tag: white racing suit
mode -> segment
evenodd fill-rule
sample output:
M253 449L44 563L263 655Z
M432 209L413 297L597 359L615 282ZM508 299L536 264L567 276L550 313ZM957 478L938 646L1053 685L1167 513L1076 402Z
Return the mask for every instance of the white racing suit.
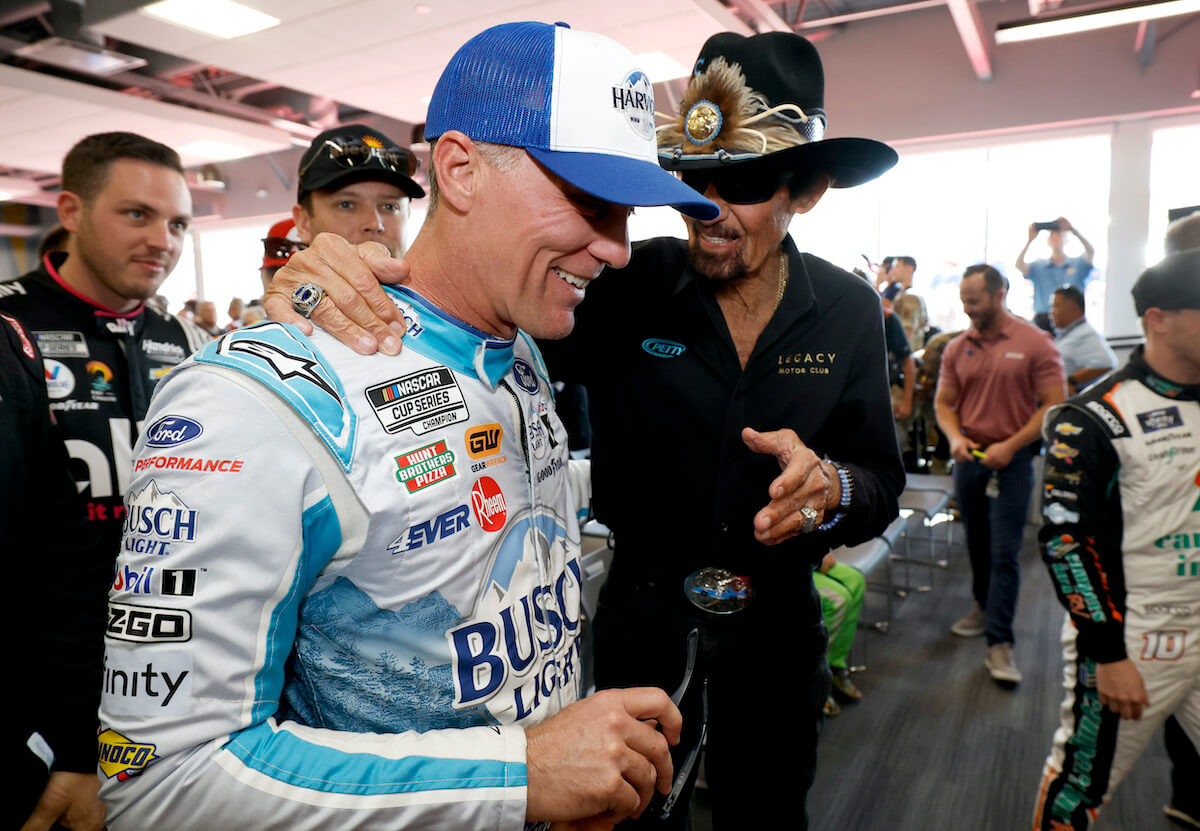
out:
M1200 387L1177 385L1151 371L1138 348L1127 365L1047 414L1043 431L1047 452L1043 505L1042 552L1060 599L1068 610L1063 629L1065 701L1037 801L1035 829L1086 829L1168 716L1174 713L1194 743L1200 743ZM1149 705L1138 720L1124 720L1100 704L1095 666L1128 658L1134 662L1147 690Z
M320 332L309 338L278 322L238 330L206 346L159 384L137 448L122 551L109 603L99 765L109 826L115 829L522 828L526 807L525 727L538 723L578 698L580 569L576 504L585 505L586 465L569 471L566 433L554 413L550 387L539 353L526 335L500 341L451 318L411 291L391 291L410 327L400 357L362 357Z

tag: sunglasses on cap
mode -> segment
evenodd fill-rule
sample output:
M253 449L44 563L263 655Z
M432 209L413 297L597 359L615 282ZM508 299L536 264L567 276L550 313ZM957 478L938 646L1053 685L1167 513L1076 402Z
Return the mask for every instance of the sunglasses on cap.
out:
M359 139L327 139L304 167L299 171L298 176L302 178L312 165L320 158L322 153L327 153L331 161L346 169L353 169L362 167L369 163L372 158L376 159L385 169L411 177L417 166L417 160L414 154L405 148L395 147L372 146Z
M683 182L701 194L706 192L710 184L714 186L720 197L727 203L743 205L762 203L772 198L780 188L789 182L792 176L792 171L780 171L768 172L736 167L730 168L714 168L680 170L680 175Z
M264 246L264 257L268 259L285 260L298 251L307 247L306 243L279 237L267 237L262 239Z

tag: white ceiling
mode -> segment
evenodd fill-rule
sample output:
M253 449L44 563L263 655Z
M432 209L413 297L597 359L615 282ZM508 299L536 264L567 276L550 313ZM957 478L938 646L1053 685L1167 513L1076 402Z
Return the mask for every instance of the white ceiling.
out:
M34 171L56 173L66 152L79 140L92 133L120 130L137 132L178 149L202 140L242 147L247 155L269 153L292 146L289 135L284 131L231 118L124 94L21 69L0 65L0 165ZM185 166L193 166L214 160L209 154L191 154L181 151Z
M243 4L283 20L280 26L227 41L168 24L134 11L91 24L91 28L111 36L338 101L411 123L424 122L428 99L440 73L456 49L487 26L521 20L564 21L577 28L604 33L637 53L664 52L689 71L699 45L711 34L727 29L749 32L745 25L715 0L543 0L308 0L240 0Z

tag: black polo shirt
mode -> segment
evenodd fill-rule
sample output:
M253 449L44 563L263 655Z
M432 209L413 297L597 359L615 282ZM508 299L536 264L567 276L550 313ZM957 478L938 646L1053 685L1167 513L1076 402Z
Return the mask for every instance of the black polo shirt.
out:
M796 574L808 584L808 570L833 546L864 541L881 532L895 515L904 477L892 422L881 306L867 282L816 257L798 252L789 236L785 241L790 274L786 292L743 370L711 286L687 265L686 242L660 238L636 246L630 266L595 280L577 311L575 332L565 341L543 344L553 378L584 383L590 393L594 514L616 533L617 549L609 584L661 583L669 594L681 593L682 578L700 566L721 566L752 577L760 595L797 591ZM855 483L849 512L832 530L799 536L777 546L764 546L753 537L753 516L769 502L768 487L781 470L775 458L750 452L739 435L746 425L762 432L790 426L813 451L849 467Z

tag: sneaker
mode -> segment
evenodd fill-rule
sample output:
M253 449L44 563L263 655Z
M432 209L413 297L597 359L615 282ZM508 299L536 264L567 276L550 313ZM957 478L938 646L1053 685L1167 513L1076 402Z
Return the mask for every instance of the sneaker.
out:
M975 637L983 635L986 630L986 614L977 604L973 611L953 624L951 628L952 633L961 637Z
M840 707L831 695L830 695L824 705L823 713L825 717L836 717L842 712Z
M1164 814L1175 823L1185 828L1192 829L1196 831L1200 831L1200 819L1177 808L1172 805L1164 806Z
M832 679L833 693L835 697L840 697L849 701L856 701L862 699L862 693L853 682L850 671L846 668L832 668Z
M994 680L1004 686L1014 686L1022 680L1022 675L1013 662L1011 643L1000 643L989 646L985 660L985 665Z

